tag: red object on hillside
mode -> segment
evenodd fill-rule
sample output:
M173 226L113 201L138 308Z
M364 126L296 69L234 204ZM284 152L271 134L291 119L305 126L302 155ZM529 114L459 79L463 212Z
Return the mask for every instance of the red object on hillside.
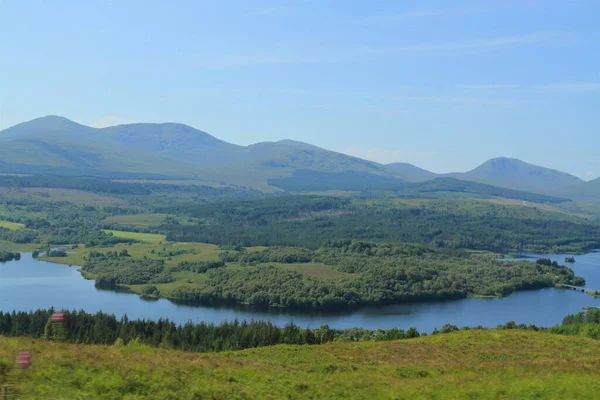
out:
M66 316L62 313L55 313L57 314L53 314L50 318L52 322L61 322L65 321Z
M17 356L16 360L16 364L18 368L24 369L28 368L31 364L31 357L29 352L20 352Z

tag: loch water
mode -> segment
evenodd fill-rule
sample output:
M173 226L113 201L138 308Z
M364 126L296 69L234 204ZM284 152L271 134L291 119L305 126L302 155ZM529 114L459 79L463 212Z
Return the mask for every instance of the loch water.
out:
M180 305L165 299L146 300L134 294L100 290L96 289L93 281L84 279L75 267L35 260L30 253L22 253L21 260L0 263L0 311L47 309L82 309L91 313L99 311L114 314L119 317L125 314L131 319L143 318L150 319L168 318L177 323L204 321L218 323L228 320L269 320L278 325L284 325L291 321L303 327L317 328L324 323L333 328L360 327L370 329L408 328L415 327L421 331L429 332L449 322L458 326L481 326L492 327L510 321L541 326L552 326L560 323L565 315L580 312L584 306L600 306L600 299L575 291L555 288L518 292L501 299L467 299L437 302L414 303L379 307L367 307L351 311L334 313L289 311L275 308L259 309L248 306L224 307ZM569 264L576 274L586 279L586 287L600 289L600 252L576 256L576 264ZM533 259L543 257L563 263L566 255L530 255Z

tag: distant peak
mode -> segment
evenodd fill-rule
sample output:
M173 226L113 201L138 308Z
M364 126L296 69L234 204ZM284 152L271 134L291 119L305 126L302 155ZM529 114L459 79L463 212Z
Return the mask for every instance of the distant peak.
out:
M55 115L48 115L43 117L37 118L28 122L29 123L37 122L44 123L51 123L55 124L57 123L64 124L77 125L81 125L77 123L64 117Z
M16 130L21 130L26 129L27 131L36 130L56 131L64 129L71 130L80 128L85 126L79 124L62 116L50 115L38 118L15 125L4 130L1 132L6 132Z
M278 144L290 146L313 147L317 147L316 146L303 142L293 140L289 139L284 139L276 142Z

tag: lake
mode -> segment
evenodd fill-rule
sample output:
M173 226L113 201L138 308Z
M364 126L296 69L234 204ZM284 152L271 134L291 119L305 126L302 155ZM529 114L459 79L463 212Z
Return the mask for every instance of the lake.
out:
M551 326L560 323L565 315L580 312L584 306L600 306L600 300L579 292L553 288L515 293L504 299L466 299L453 301L418 303L379 307L369 307L342 313L331 314L316 312L293 312L277 309L256 309L249 307L213 307L180 305L164 299L156 300L145 300L134 294L97 290L93 281L84 279L75 267L39 261L32 258L31 253L22 253L22 260L0 263L0 311L47 309L82 309L91 313L101 311L119 316L126 314L131 319L143 318L150 319L168 318L178 323L206 321L217 323L227 320L240 319L269 320L280 326L292 321L301 326L316 328L322 324L327 324L333 328L344 328L359 327L370 329L408 328L415 327L420 331L430 332L449 322L460 327L481 325L491 327L511 321L542 326ZM600 289L600 252L575 257L578 262L569 265L576 273L586 279L588 287ZM545 255L544 257L564 263L565 255Z

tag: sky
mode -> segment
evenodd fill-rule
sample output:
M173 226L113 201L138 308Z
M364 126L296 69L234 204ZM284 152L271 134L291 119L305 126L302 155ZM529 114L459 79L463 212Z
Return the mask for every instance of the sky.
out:
M186 1L88 0L0 0L0 129L45 115L60 115L85 124L98 127L135 122L182 122L234 144L293 139L383 163L408 162L435 172L466 171L493 157L507 156L571 173L588 180L600 175L600 0L413 1L409 0Z

